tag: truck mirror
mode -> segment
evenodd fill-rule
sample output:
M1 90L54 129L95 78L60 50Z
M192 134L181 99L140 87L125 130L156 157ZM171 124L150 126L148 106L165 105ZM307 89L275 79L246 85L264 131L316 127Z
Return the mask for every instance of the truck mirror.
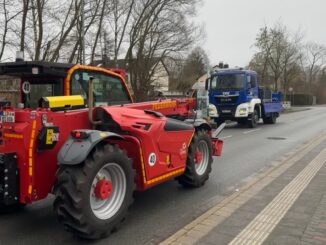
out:
M248 74L247 79L247 89L251 89L251 78Z

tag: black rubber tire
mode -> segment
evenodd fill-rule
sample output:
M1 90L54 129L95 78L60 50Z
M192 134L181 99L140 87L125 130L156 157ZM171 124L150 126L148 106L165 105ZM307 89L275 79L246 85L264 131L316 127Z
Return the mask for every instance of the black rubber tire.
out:
M126 153L117 146L108 144L103 146L98 146L87 158L82 164L74 166L60 166L57 175L57 180L54 189L55 198L54 205L54 209L57 215L59 222L63 224L65 229L82 238L91 239L97 239L106 237L118 228L125 219L129 208L133 201L133 193L135 189L135 185L134 181L135 175L135 170L133 169L131 159L128 158ZM121 206L117 212L110 218L105 220L97 218L92 211L90 203L90 192L92 183L95 176L104 165L111 162L118 164L123 170L126 177L126 192Z
M255 128L257 126L259 118L259 114L256 108L255 108L253 113L250 116L250 120L248 117L247 124L250 129L251 128Z
M265 117L263 118L263 122L266 124L275 124L276 122L277 117L276 116L273 112L270 117Z
M209 179L209 175L212 169L211 165L212 165L213 160L212 153L212 142L209 136L205 130L201 130L196 132L189 147L188 152L187 158L186 167L184 174L178 177L177 179L180 184L185 187L189 188L196 188L201 186L205 184L205 182ZM202 175L198 175L196 171L195 164L195 152L198 145L200 141L204 141L207 143L208 147L209 154L209 158L207 167L205 171Z

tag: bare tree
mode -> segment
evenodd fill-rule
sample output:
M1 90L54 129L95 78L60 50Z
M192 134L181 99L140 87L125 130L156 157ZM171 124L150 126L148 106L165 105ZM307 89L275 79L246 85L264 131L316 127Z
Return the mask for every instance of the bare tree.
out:
M322 65L324 65L326 61L326 47L323 45L318 44L313 42L310 42L304 46L304 52L305 50L304 58L305 62L303 64L303 69L304 69L306 73L307 82L309 85L309 89L311 93L312 87L312 83L317 80L317 75L321 70Z
M187 57L185 60L180 72L176 79L177 84L176 85L178 90L185 92L190 90L193 84L202 76L207 73L207 71L209 68L209 61L208 57L206 53L202 48L198 47L195 47Z
M129 22L134 9L135 1L136 0L112 0L110 8L111 7L113 11L112 14L112 18L113 19L109 20L109 24L111 27L113 31L114 46L113 51L113 57L115 65L116 66L117 66L117 62L120 52L123 40L125 40L126 36L126 34Z
M1 0L0 3L0 9L1 7L0 14L1 15L0 20L0 60L2 60L6 47L7 46L9 41L8 42L11 27L11 23L15 20L20 13L20 11L17 11L15 7L15 2L12 0Z
M69 6L68 10L66 14L62 23L60 33L59 35L57 44L50 59L50 61L56 61L59 59L60 55L60 51L69 36L69 35L75 26L76 26L78 14L80 10L80 4L79 2L75 0L71 0Z
M188 22L186 18L189 12L189 8L194 8L197 1L169 0L144 0L136 2L132 18L132 24L129 34L129 46L126 55L126 61L128 62L131 75L131 82L133 89L139 100L146 100L148 91L152 90L153 76L158 65L162 63L167 58L172 56L176 53L184 52L190 47L196 37L192 35L196 33L196 26Z
M250 66L254 66L257 71L259 71L258 73L259 79L262 83L263 82L267 81L268 77L268 69L269 59L271 52L273 46L274 40L270 38L269 31L267 26L264 26L264 27L260 29L260 32L257 37L256 40L255 46L259 48L259 50L254 56L254 57L251 62Z
M27 15L29 10L30 0L23 0L22 16L21 25L21 30L20 47L20 51L24 52L25 48L25 37L26 27Z
M295 77L293 72L298 70L297 69L300 58L299 48L301 41L301 36L298 32L293 36L282 23L277 23L274 27L270 28L265 27L261 29L257 37L255 45L258 49L258 51L254 56L250 64L251 67L257 70L260 75L260 78L263 83L266 80L273 79L274 89L279 90L279 84L285 93L291 81Z

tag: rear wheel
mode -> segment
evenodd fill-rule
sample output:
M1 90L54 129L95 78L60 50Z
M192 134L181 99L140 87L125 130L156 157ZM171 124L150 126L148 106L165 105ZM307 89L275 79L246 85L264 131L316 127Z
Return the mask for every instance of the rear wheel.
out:
M275 114L276 113L270 113L272 114L268 117L263 118L263 122L266 124L275 124L276 122L276 118L277 118Z
M206 131L203 130L196 132L189 147L188 152L186 168L185 173L181 176L177 178L180 184L186 187L199 187L203 185L208 179L211 171L211 165L213 161L212 154L212 144L211 140Z
M135 173L131 161L123 151L116 146L110 145L98 146L94 152L82 164L75 166L61 166L59 170L54 190L56 197L54 203L54 209L57 213L58 219L65 227L68 231L72 232L78 236L89 239L96 239L108 236L112 232L118 228L125 219L129 207L133 201L133 192L135 188L134 179Z

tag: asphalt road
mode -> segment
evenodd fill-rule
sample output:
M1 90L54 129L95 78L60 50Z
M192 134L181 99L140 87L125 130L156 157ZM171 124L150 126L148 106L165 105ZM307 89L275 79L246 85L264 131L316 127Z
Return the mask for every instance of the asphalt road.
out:
M253 175L263 168L270 165L273 161L278 160L288 152L326 130L326 107L313 107L308 110L280 115L276 125L265 125L261 123L254 129L250 129L233 124L228 125L221 135L224 140L223 156L215 159L212 173L206 185L198 189L185 189L179 186L177 182L170 181L143 193L136 193L134 203L130 211L130 215L121 229L113 234L109 238L97 241L83 241L64 231L60 224L56 221L56 217L52 210L52 198L30 205L23 210L13 214L0 216L0 245L7 244L93 244L155 244L170 235L202 213L208 208L222 200L224 196L234 191Z

